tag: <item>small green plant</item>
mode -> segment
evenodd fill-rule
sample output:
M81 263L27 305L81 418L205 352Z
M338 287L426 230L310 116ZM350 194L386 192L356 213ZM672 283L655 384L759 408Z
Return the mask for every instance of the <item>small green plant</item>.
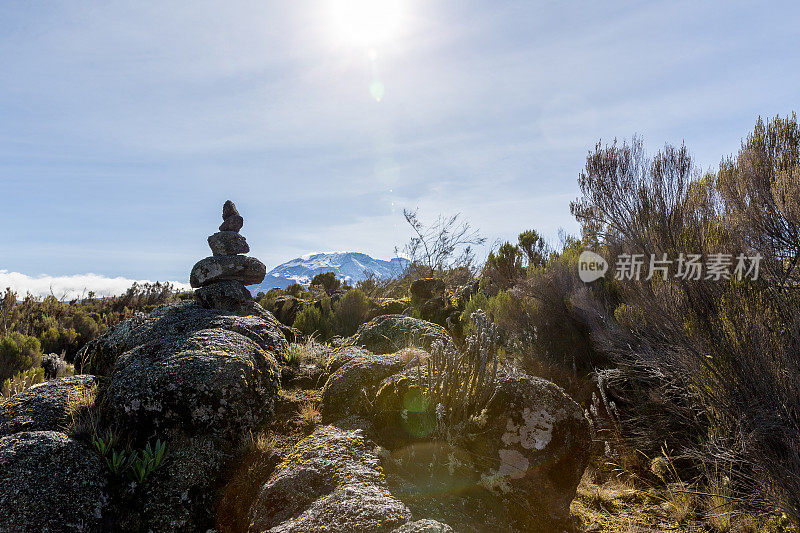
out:
M125 450L119 451L115 450L111 450L110 455L105 457L106 464L111 472L117 475L126 470L128 466L128 460L129 458Z
M107 429L103 435L92 435L92 444L101 456L106 457L113 447L117 439L115 432L114 434L111 429Z
M149 441L142 450L132 450L128 447L120 450L114 448L118 441L118 437L111 429L107 429L102 435L93 435L91 441L94 448L104 459L110 471L116 475L126 474L132 480L142 484L162 463L167 451L167 444L158 439L153 447Z
M159 467L166 453L166 444L158 439L153 447L148 441L145 448L140 451L134 450L129 457L127 473L128 477L139 483L145 482L149 475Z

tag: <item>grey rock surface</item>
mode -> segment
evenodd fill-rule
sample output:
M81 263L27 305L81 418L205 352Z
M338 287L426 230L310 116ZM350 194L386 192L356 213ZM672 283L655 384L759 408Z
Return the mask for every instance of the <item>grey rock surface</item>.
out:
M390 494L377 456L373 453L359 430L348 431L330 426L323 426L299 443L276 469L273 475L263 488L251 507L251 531L268 531L272 533L327 531L358 533L388 533L411 519L411 513L405 505Z
M34 532L101 531L103 515L108 503L106 468L98 455L85 444L70 438L62 433L50 431L20 432L0 439L0 533Z
M416 346L429 351L432 344L439 340L446 345L450 338L446 330L442 327L433 323L403 315L382 315L360 326L353 338L354 343L378 354L392 353L409 346Z
M392 533L453 533L454 530L448 525L435 520L426 519L425 519L407 523L393 530Z
M107 387L101 391L102 401L108 415L125 434L135 435L141 441L178 432L182 434L218 436L237 442L250 430L271 415L279 386L280 375L277 363L271 353L265 351L254 341L236 332L217 328L201 330L163 341L154 339L122 354L116 362Z
M64 431L70 420L70 410L72 405L82 401L86 395L93 398L98 381L95 376L87 375L77 375L68 377L58 378L35 385L0 404L0 437L23 431Z
M222 310L214 309L205 309L194 302L183 302L158 307L148 315L139 313L110 329L98 338L90 342L77 353L76 360L83 366L83 372L104 376L110 372L117 359L122 353L147 342L163 342L195 331L218 328L238 333L250 339L265 350L277 352L283 349L286 340L282 332L283 326L269 313L254 302L250 302L242 309L248 316L243 316Z
M235 205L231 200L227 200L223 206L222 216L223 220L225 220L230 217L234 215L240 215Z
M195 296L198 302L202 307L210 309L217 309L234 312L238 312L242 308L242 304L252 300L252 296L249 290L239 281L225 280L201 287L195 290Z
M243 226L243 219L239 214L234 214L223 220L225 221L219 226L219 231L231 231L236 232L240 231Z
M231 231L220 231L208 237L208 244L214 256L219 256L245 254L249 252L250 248L244 236L237 232Z
M225 280L231 280L238 281L246 285L258 284L263 280L266 274L266 266L260 261L253 257L238 255L231 255L227 256L213 256L202 259L194 265L190 277L190 285L194 288Z
M591 449L591 437L589 425L580 406L552 382L520 373L501 372L498 379L496 395L488 407L483 426L462 444L475 456L485 458L478 464L483 484L502 499L508 512L522 529L565 520L569 517L569 507L590 457Z
M331 374L324 386L322 393L321 413L324 421L331 421L357 414L361 414L367 411L367 406L362 403L365 398L374 398L375 389L383 379L401 370L405 365L400 357L392 355L377 355L364 351L352 351L349 360Z

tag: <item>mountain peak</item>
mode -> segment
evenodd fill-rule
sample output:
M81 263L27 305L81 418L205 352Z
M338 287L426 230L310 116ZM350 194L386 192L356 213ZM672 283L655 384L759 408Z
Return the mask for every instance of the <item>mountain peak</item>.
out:
M296 283L307 286L316 274L333 271L336 277L353 285L359 281L366 279L366 273L372 273L383 279L399 277L410 262L406 259L398 257L387 260L376 259L364 253L354 252L335 251L306 254L281 264L269 271L265 279L261 284L250 287L252 293L263 292L275 287L286 288L289 284Z

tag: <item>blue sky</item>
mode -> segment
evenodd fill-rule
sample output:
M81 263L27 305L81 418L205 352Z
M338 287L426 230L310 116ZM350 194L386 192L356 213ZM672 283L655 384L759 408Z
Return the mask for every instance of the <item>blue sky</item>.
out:
M714 168L722 156L734 152L758 116L784 115L796 109L800 74L800 5L793 2L540 2L396 0L403 8L392 37L373 45L347 42L332 23L345 0L273 2L53 2L4 0L0 5L0 196L4 228L0 238L0 270L34 276L65 276L88 273L137 279L185 280L194 262L209 254L205 239L219 224L222 201L233 198L245 218L244 233L254 254L270 267L301 254L329 250L353 250L388 259L409 237L401 208L418 208L423 219L460 211L491 240L512 238L524 228L537 228L554 241L559 227L576 232L567 204L577 195L576 179L588 150L597 142L641 134L652 151L667 142L686 142L702 168ZM369 90L378 81L384 89L379 102Z

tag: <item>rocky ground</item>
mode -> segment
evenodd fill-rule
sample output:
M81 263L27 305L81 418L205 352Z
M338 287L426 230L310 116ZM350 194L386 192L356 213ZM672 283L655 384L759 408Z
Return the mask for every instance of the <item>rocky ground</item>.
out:
M429 415L407 403L420 373L414 371L428 355L423 348L388 351L392 346L409 346L409 338L429 339L447 334L430 323L402 316L384 316L366 325L341 347L287 343L282 325L252 302L247 315L185 303L167 306L120 324L83 350L84 370L97 373L48 381L0 404L0 478L0 531L201 531L451 531L528 531L535 527L560 531L569 526L569 505L588 459L588 427L578 406L550 383L520 374L505 374L497 380L498 400L462 434L447 439L419 420ZM144 460L160 445L166 450L158 465Z

